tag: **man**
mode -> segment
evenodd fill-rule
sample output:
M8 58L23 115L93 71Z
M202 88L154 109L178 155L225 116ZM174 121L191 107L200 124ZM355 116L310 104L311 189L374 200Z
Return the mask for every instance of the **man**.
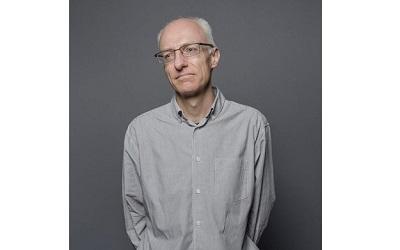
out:
M213 40L210 25L202 18L179 18L168 23L160 32L158 38L159 51L155 56L163 65L165 73L175 93L171 102L140 115L130 123L125 136L123 166L123 204L127 232L133 245L141 250L256 250L262 232L267 225L269 215L275 199L271 150L270 127L264 115L254 108L226 100L221 91L211 83L211 73L218 65L220 53Z

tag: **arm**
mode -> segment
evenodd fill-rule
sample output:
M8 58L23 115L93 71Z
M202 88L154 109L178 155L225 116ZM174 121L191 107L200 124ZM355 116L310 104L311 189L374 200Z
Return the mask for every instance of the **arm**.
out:
M246 234L255 244L257 244L263 232L267 225L269 217L275 198L275 193L273 173L272 148L270 128L268 123L264 121L264 125L260 130L257 137L255 145L255 187L252 207L249 216Z
M136 138L136 133L133 126L129 126L126 133L124 143L123 161L122 178L122 189L123 207L126 230L129 237L132 243L136 248L140 245L145 233L146 225L146 216L143 204L143 197L140 179L139 156L138 146Z

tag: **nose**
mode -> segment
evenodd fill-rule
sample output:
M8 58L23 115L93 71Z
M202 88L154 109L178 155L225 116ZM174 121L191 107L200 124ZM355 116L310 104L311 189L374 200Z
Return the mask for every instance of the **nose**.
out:
M175 51L174 65L176 70L180 70L184 67L187 66L187 62L185 57L183 56L181 51L179 50Z

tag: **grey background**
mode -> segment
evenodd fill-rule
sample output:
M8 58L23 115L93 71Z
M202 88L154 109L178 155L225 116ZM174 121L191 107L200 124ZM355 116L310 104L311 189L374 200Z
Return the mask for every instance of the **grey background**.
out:
M70 249L79 250L124 250L133 249L124 230L121 200L121 167L123 138L127 125L135 116L169 101L173 93L163 73L162 67L151 58L156 51L156 36L160 28L170 19L180 16L202 16L212 24L215 40L222 53L219 67L214 72L214 84L220 88L226 98L255 107L265 114L271 124L277 200L273 209L268 227L259 244L260 249L301 250L321 249L321 1L199 1L109 1L71 0L70 6Z

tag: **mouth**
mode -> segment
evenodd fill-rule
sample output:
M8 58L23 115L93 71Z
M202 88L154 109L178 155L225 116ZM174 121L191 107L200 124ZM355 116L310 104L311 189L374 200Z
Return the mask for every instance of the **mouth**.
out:
M183 77L192 76L195 74L188 73L187 74L183 74L176 77L176 79L182 78Z

